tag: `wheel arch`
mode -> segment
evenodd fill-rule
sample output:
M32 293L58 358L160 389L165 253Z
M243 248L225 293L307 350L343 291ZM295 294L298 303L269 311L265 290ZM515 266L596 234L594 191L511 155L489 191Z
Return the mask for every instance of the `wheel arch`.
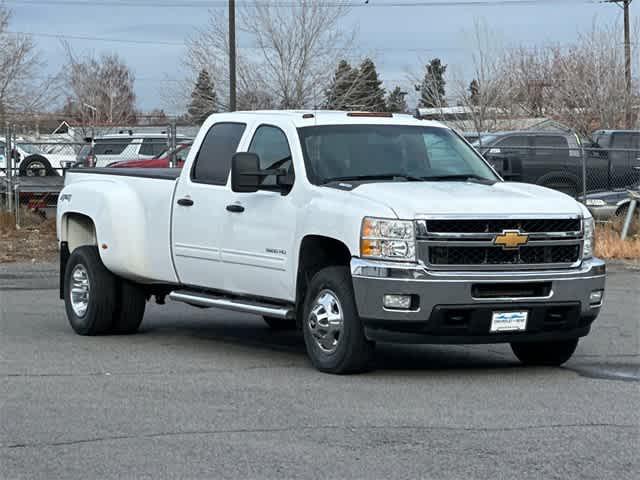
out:
M327 236L312 234L304 236L301 241L299 250L295 292L296 292L296 318L299 327L301 320L301 313L307 288L313 276L322 269L329 266L349 266L352 256L348 247L343 241Z

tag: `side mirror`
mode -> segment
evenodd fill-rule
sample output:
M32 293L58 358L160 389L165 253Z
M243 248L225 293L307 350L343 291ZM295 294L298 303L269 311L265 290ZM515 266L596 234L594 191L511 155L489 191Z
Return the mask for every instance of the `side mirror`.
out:
M258 191L260 182L259 167L259 156L254 153L243 152L235 154L232 158L231 175L231 183L232 191L239 192L249 193Z

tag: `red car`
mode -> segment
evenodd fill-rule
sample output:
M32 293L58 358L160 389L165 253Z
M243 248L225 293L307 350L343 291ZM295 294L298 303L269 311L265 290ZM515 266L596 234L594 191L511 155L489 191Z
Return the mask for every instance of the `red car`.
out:
M171 152L166 151L158 156L151 159L139 160L133 160L117 162L109 165L109 168L170 168ZM174 152L175 154L176 163L175 168L182 168L185 161L191 148L192 144L182 144L177 146Z

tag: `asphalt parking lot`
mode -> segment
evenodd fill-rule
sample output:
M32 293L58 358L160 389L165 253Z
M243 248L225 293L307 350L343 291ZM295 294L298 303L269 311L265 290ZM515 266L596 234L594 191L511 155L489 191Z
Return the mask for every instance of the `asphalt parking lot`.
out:
M76 336L67 324L62 302L57 298L56 266L0 266L0 478L119 478L397 478L614 479L639 478L640 459L640 270L619 265L610 266L607 303L590 336L582 341L574 358L564 368L522 368L506 346L378 346L375 372L357 376L332 376L313 371L305 356L300 334L270 331L258 317L170 304L163 307L150 303L139 335L92 338Z

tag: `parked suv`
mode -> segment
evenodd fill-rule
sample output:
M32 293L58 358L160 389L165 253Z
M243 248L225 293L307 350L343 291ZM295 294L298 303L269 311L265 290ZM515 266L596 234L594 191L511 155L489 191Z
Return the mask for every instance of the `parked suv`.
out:
M168 150L167 135L163 133L136 134L132 132L100 136L94 139L81 150L77 157L78 163L86 167L105 167L117 162L152 159ZM177 139L182 144L187 138L178 134Z
M538 131L513 131L497 133L493 135L483 137L481 146L478 141L474 145L502 176L505 180L532 183L555 189L574 197L582 190L582 183L581 142L576 134L568 132Z

